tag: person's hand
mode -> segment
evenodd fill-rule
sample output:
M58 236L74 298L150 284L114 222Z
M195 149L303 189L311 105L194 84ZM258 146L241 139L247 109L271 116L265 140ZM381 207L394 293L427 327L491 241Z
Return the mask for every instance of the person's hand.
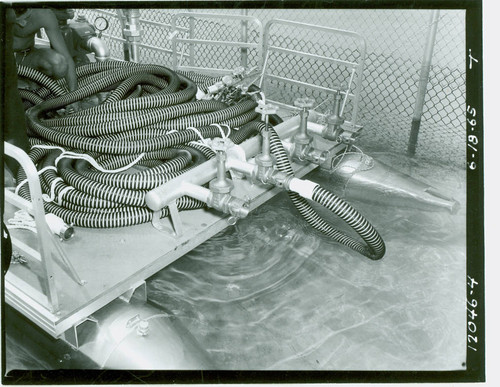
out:
M75 102L66 106L66 114L71 114L76 112L80 110L81 110L80 102L78 101L76 102Z

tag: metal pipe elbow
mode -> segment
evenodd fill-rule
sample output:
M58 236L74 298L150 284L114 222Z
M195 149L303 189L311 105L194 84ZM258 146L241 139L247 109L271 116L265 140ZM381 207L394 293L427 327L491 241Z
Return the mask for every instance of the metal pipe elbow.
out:
M86 43L87 49L95 54L95 57L98 62L106 61L110 58L110 54L109 49L103 40L95 36L93 36L88 39Z

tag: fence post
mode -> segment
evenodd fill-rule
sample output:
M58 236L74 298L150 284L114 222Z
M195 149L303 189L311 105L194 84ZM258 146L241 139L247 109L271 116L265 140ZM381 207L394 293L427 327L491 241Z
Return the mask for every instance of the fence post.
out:
M428 82L434 46L435 42L440 11L438 10L433 10L430 19L430 24L427 36L426 44L420 72L419 82L419 86L413 115L408 147L407 152L409 156L414 156L415 154L418 137L425 98L426 91Z
M194 39L195 29L195 22L194 17L190 16L188 20L189 24L189 39ZM189 45L189 64L192 68L194 65L194 46L191 42Z
M244 44L248 42L248 21L246 20L242 20L241 23L241 40ZM248 66L248 49L245 47L241 47L241 65L245 68L249 67ZM243 8L242 13L244 16L248 16L248 9L244 9Z

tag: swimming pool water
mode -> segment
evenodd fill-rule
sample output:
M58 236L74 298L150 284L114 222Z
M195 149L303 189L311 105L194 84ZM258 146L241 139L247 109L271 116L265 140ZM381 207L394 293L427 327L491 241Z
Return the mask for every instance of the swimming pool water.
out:
M372 261L313 231L294 209L286 194L281 193L240 221L196 248L148 280L148 294L150 301L175 315L209 353L218 368L236 370L455 370L464 368L466 345L465 171L421 161L409 161L404 156L382 153L372 154L375 158L430 184L458 200L463 205L456 215L356 202L351 202L377 229L386 243L387 253L381 261ZM34 351L7 330L7 368L51 369L66 359L50 358L53 354ZM316 171L307 176L328 188L330 175ZM88 367L86 363L72 359L71 367ZM323 211L322 215L341 227L341 222Z
M465 290L465 172L422 162L416 164L396 155L379 154L374 157L415 177L430 183L461 202L462 208L456 216L441 212L428 212L356 202L351 202L375 227L386 241L387 253L381 261L372 261L312 231L292 206L285 193L280 194L246 218L206 242L153 277L148 284L150 300L175 314L209 352L218 366L225 369L389 370L455 370L463 368L466 347ZM310 179L324 182L331 177L323 172L312 172ZM339 222L323 212L329 220Z

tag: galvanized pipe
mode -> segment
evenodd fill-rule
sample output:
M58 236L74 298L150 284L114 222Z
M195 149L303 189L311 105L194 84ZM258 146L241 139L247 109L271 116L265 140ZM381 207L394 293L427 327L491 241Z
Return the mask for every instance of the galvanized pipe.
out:
M91 37L91 38L87 40L86 45L88 50L92 51L95 55L95 59L99 62L105 61L109 59L110 58L110 54L109 50L107 46L102 39L101 39L97 37Z
M129 60L132 62L139 63L139 48L138 44L140 43L140 24L139 20L140 14L139 10L134 9L125 10L126 20L126 26L123 32L123 36L127 41L129 45Z

